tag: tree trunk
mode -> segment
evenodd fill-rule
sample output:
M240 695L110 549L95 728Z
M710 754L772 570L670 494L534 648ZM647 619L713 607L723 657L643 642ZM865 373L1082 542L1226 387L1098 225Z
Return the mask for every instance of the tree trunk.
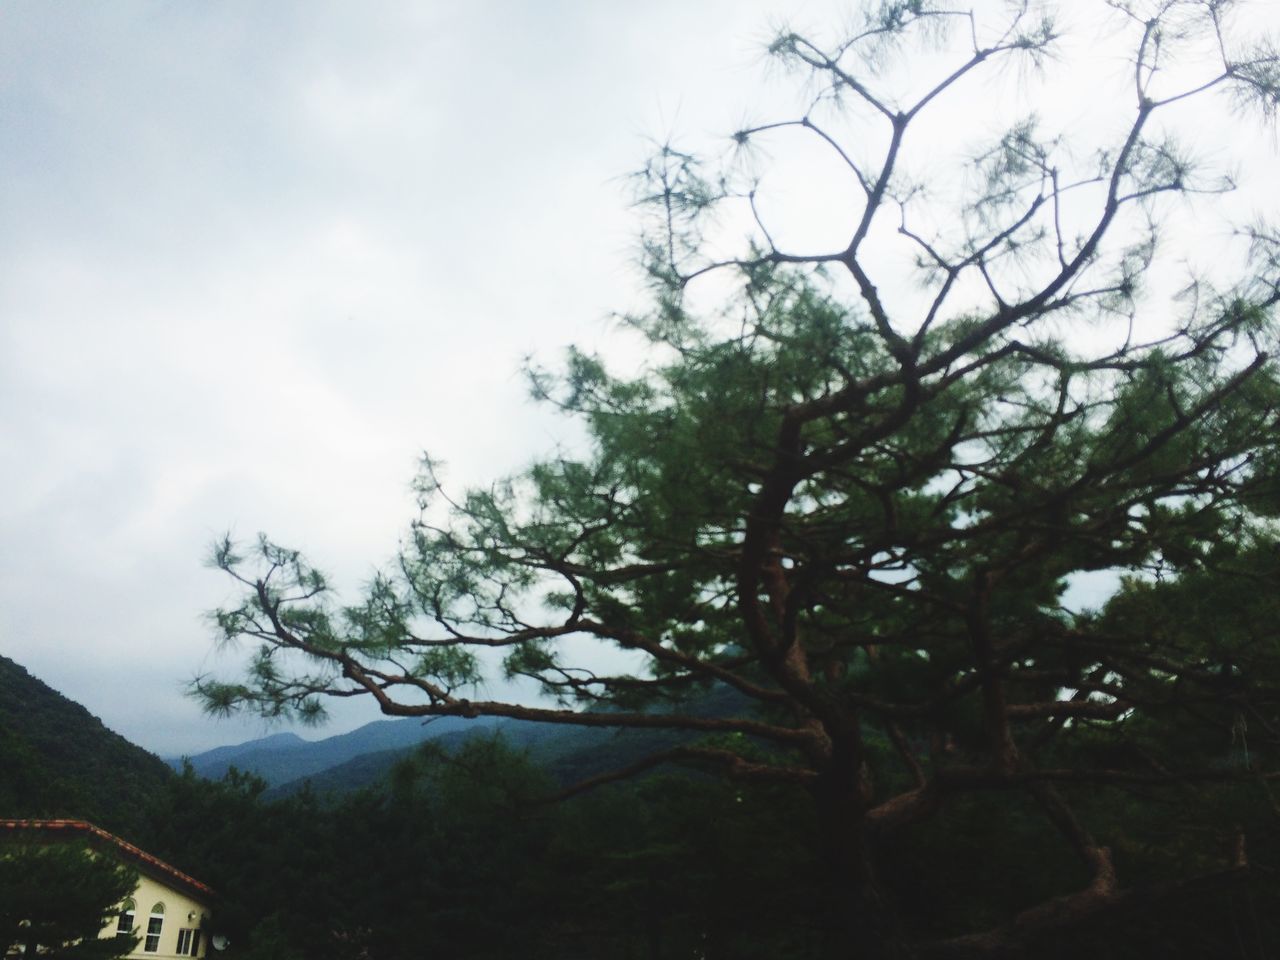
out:
M829 960L901 960L909 956L892 906L879 885L872 853L865 830L866 792L856 771L847 764L833 764L834 769L823 772L811 789L816 807L819 834L818 842L825 883L824 924L824 956Z

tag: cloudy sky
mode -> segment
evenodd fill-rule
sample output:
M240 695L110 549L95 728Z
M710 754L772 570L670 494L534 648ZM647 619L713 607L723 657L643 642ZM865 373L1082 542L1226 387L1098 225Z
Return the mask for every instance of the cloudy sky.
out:
M201 564L211 541L225 530L244 537L263 530L305 552L350 588L390 555L413 510L408 484L423 449L445 459L457 485L506 472L574 434L572 426L527 403L519 363L530 354L551 364L569 342L618 348L607 315L639 302L631 261L635 223L623 177L644 159L647 138L730 133L743 119L767 117L779 84L763 85L760 50L771 23L831 24L854 5L833 0L657 0L643 5L574 0L373 0L118 0L102 4L11 0L0 3L0 592L0 650L131 740L166 755L260 736L259 721L209 721L181 691L197 671L234 669L234 654L216 654L202 613L230 596L228 584ZM326 734L375 718L366 706L341 713Z

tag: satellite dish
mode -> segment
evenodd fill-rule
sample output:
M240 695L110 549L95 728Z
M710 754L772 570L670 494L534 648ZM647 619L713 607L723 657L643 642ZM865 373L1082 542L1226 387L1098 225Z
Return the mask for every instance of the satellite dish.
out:
M226 936L219 934L212 936L210 942L214 949L220 951L226 950L230 942Z

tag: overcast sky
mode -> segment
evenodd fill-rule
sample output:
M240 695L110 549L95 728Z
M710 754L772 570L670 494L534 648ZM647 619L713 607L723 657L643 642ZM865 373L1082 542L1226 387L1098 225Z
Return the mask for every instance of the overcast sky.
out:
M231 595L223 578L201 565L211 541L226 530L245 537L265 529L354 588L391 554L413 511L409 483L422 450L443 458L458 485L508 471L574 435L572 426L527 403L519 365L526 354L552 364L567 343L609 344L608 312L635 306L634 221L623 176L644 160L647 136L728 134L745 118L765 117L778 85L761 86L761 45L777 20L829 25L856 5L828 0L655 0L644 5L562 0L326 2L322 0L113 0L110 4L3 0L0 12L0 650L133 741L168 756L262 735L260 721L209 721L181 691L196 671L233 669L234 657L215 654L203 613ZM376 718L370 706L344 709L325 735Z

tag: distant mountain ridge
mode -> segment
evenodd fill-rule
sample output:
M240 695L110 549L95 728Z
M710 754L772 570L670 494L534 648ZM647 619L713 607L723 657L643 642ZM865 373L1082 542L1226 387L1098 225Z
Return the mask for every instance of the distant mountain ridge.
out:
M305 748L309 742L292 731L270 735L236 744L220 746L198 754L163 758L167 765L176 770L181 770L185 762L190 762L197 773L211 779L218 779L233 765L240 769L248 769L243 759L260 754L283 753L295 748Z
M363 756L388 752L398 755L424 742L446 735L493 729L498 721L493 718L464 719L442 716L427 723L413 719L381 720L373 721L353 731L314 741L307 741L293 733L281 733L235 745L221 747L185 758L174 758L167 761L172 768L180 770L185 762L189 762L195 773L208 779L221 779L231 767L260 776L271 788L305 779L356 760Z
M439 717L426 722L416 719L376 720L348 733L310 742L292 733L281 733L235 745L221 747L189 757L167 760L176 770L189 762L195 773L208 779L221 779L231 767L260 776L268 785L267 799L295 793L308 783L319 794L340 794L378 784L417 747L430 741L451 752L475 736L500 736L512 747L526 752L565 785L618 768L649 754L687 741L691 735L676 730L593 727L489 717L470 719ZM741 707L741 694L726 687L715 687L688 705L691 714L707 716L728 715Z

